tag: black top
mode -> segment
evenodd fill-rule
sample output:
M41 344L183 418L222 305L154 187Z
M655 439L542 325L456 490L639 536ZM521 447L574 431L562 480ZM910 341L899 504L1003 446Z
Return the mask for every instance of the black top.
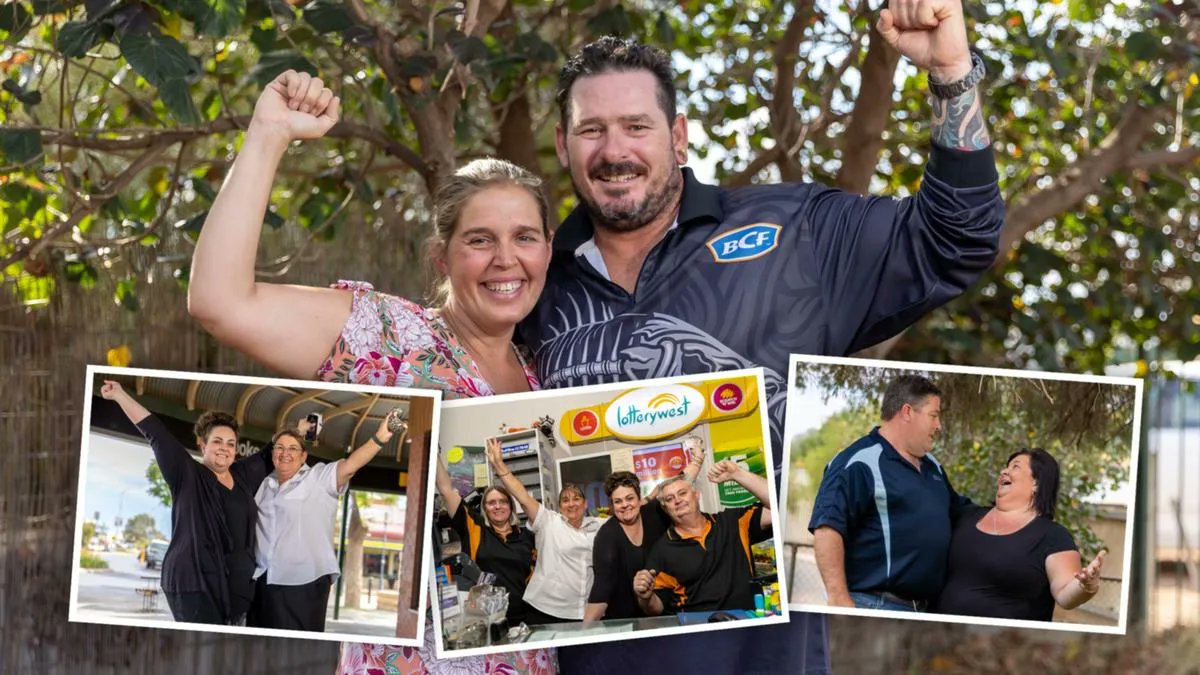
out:
M248 607L247 586L254 571L254 544L257 509L253 505L253 497L262 481L274 469L269 446L247 458L236 461L229 467L234 479L234 489L225 488L208 468L196 461L156 416L151 415L136 425L149 442L164 479L172 495L172 537L162 564L161 587L168 593L208 593L228 620L235 619Z
M703 514L709 523L700 538L682 538L673 525L651 548L646 561L647 568L657 570L655 588L663 604L664 614L686 611L706 611L736 609L755 609L754 596L758 590L752 582L755 575L750 544L769 539L772 529L760 527L762 505L729 508L716 514Z
M647 253L632 294L608 279L577 251L595 232L587 209L578 205L554 234L552 262L537 306L518 327L522 340L534 350L543 388L559 388L762 366L778 475L787 475L780 468L787 365L790 353L845 356L889 338L969 288L994 263L1005 213L992 151L963 152L933 146L920 189L909 198L864 197L812 183L767 184L730 188L701 184L686 167L677 226Z
M242 482L235 478L235 485L231 490L221 486L222 505L230 535L231 548L228 558L228 575L231 601L230 616L235 618L247 612L253 598L255 584L252 576L256 568L255 554L257 509L254 494L241 487Z
M657 500L652 500L640 507L643 532L642 546L633 545L616 517L609 518L597 532L593 546L593 559L594 581L588 599L588 603L608 603L603 619L644 617L633 590L633 578L639 570L644 569L647 552L665 533L670 522Z
M1009 535L992 535L979 531L977 524L991 508L982 506L971 506L955 524L950 550L946 585L934 609L941 613L986 617L1051 621L1055 602L1051 592L1045 564L1046 558L1055 553L1077 549L1072 537L1064 527L1044 517L1035 518L1023 528Z
M464 544L464 552L470 556L482 571L495 574L498 581L509 592L509 604L506 616L511 625L524 620L525 606L523 597L536 557L534 535L526 528L516 525L504 539L494 531L482 514L461 503L451 518L452 525Z
M815 184L722 188L701 184L687 170L677 227L649 251L632 296L605 278L575 250L594 233L586 209L580 204L555 232L552 261L538 306L519 326L521 339L534 350L544 389L763 366L777 480L784 475L782 434L789 354L845 355L895 334L970 286L994 262L1005 212L991 150L964 152L932 146L924 179L915 196L899 200L854 197ZM559 648L559 664L562 672L614 672L640 669L669 652L676 670L714 672L792 672L825 663L823 621L795 612L790 624L623 642L619 648L605 644ZM772 239L770 224L781 228Z

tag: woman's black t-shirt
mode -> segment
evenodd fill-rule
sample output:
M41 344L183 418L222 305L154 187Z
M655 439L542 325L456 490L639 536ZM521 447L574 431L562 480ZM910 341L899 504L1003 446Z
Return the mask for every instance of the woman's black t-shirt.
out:
M231 609L230 616L235 619L248 611L254 594L254 585L253 574L256 568L255 552L257 513L257 506L252 493L240 483L236 483L232 489L221 488L222 505L230 538L230 546L227 550L227 559Z
M948 561L946 584L933 610L940 613L983 617L1051 621L1055 604L1046 570L1046 558L1055 553L1077 549L1072 537L1064 527L1044 517L1037 517L1020 530L1008 535L992 535L978 530L977 525L991 507L972 505L965 510L954 526Z
M473 559L482 571L495 574L498 581L509 592L509 604L506 618L511 626L524 620L525 604L522 598L536 558L534 536L527 528L515 525L507 537L502 538L488 525L484 516L462 503L451 517L452 524L464 545L464 552Z

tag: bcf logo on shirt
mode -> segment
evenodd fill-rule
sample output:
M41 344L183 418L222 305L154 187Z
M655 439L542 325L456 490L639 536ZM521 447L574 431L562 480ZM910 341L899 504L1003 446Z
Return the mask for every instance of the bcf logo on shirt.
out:
M722 263L747 261L763 256L776 248L781 227L777 224L765 223L756 223L734 229L710 240L707 244L715 260Z

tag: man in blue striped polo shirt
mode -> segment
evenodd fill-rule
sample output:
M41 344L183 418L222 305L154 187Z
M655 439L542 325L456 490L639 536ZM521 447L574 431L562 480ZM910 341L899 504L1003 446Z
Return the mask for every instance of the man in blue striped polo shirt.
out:
M809 526L815 537L815 555L830 605L838 606L922 612L943 586L953 512L968 501L953 490L943 470L930 453L940 428L941 392L931 380L919 375L904 375L892 381L884 392L880 425L839 453L825 469Z

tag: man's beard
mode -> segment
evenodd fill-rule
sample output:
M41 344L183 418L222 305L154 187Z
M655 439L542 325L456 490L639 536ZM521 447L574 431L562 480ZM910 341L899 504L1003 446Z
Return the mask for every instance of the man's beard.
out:
M671 161L671 167L666 180L659 190L649 190L641 202L630 207L617 204L601 206L588 200L575 185L576 195L587 211L594 226L615 232L629 232L637 230L649 224L667 209L674 206L681 194L683 180L679 165ZM617 175L631 173L641 173L642 166L629 162L602 165L592 170L589 176L594 179L606 175Z

